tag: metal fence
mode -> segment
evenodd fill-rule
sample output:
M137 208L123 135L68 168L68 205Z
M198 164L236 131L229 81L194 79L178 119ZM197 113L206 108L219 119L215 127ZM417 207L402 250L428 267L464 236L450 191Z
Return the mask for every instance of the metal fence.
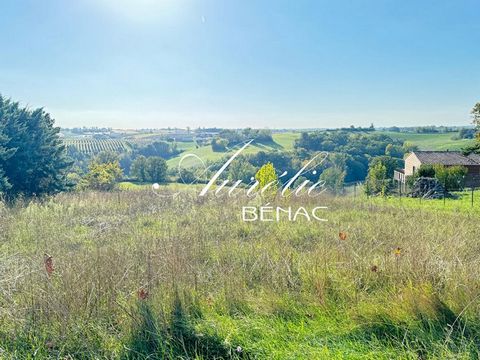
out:
M465 202L467 198L471 207L473 207L478 203L480 203L480 197L479 193L480 187L472 186L461 186L455 189L449 189L445 186L440 198L435 201L442 200L445 205L447 199L456 198L461 199ZM385 197L409 198L413 198L411 195L412 189L409 185L396 182L392 185L391 180L387 180L388 182L383 185L389 190L384 194ZM352 183L346 183L343 188L342 194L345 196L349 196L355 198L362 196L370 197L365 192L365 182L354 182ZM413 197L420 202L427 200L428 196ZM374 196L378 197L383 195L374 195Z

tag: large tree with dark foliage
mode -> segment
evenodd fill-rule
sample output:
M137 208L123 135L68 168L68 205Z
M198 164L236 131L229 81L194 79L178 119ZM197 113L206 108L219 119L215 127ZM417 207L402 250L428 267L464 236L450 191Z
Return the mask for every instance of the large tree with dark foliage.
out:
M7 148L8 143L8 139L4 132L5 124L2 120L0 123L0 164L6 162L12 155L15 150ZM0 165L0 194L6 190L10 189L11 186L6 178L4 169ZM0 96L0 119L2 119L2 110L1 103L2 99Z
M67 188L66 173L71 164L66 155L65 147L59 137L59 128L54 127L54 120L41 108L33 110L23 107L17 103L5 98L0 95L0 193L8 199L13 199L19 196L31 197L57 193Z

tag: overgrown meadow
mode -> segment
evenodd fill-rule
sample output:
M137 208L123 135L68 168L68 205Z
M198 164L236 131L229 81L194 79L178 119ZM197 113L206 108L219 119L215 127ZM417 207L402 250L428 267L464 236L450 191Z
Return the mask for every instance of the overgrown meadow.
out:
M409 207L375 200L325 197L312 200L285 200L272 204L287 207L327 205L326 223L300 219L295 222L242 222L241 210L245 200L201 198L183 191L178 197L160 197L147 190L110 193L85 192L59 195L49 200L0 206L0 357L7 359L391 359L477 359L480 353L480 267L478 213L470 211L457 212Z

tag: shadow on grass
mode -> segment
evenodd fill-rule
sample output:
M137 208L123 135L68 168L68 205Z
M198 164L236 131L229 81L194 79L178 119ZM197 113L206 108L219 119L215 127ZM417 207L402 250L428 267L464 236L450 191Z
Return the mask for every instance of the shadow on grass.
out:
M430 311L426 312L421 308L412 308L412 318L404 321L400 321L387 314L380 314L367 318L361 319L359 327L345 336L353 338L374 339L387 344L402 344L405 350L416 352L418 359L426 359L441 348L454 353L463 352L468 352L473 359L478 357L480 350L480 338L478 330L468 325L446 304L436 297L432 299Z
M263 141L259 142L255 141L253 144L258 147L264 149L268 149L268 148L277 150L281 150L285 147L273 140L271 141Z
M139 315L140 321L136 324L129 342L125 347L126 350L121 358L126 359L244 359L250 358L244 351L240 352L227 346L221 338L215 335L203 334L197 333L191 322L191 318L186 312L177 294L175 298L172 312L167 320L160 320L161 316L156 317L147 301L139 303ZM197 313L193 316L199 316L197 308Z

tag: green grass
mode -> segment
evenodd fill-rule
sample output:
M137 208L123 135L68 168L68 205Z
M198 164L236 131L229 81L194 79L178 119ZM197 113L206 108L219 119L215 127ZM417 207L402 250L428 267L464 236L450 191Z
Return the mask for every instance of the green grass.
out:
M225 152L214 152L210 145L197 148L193 142L188 143L178 143L179 149L185 150L176 157L168 160L167 163L169 167L177 167L181 158L187 154L194 154L201 158L203 162L212 161L217 161L225 157L231 156L239 147L238 145ZM247 154L253 154L262 151L271 151L278 150L287 151L293 149L294 141L301 135L298 133L288 132L286 133L281 133L273 134L274 143L264 144L252 144L242 153ZM200 166L202 165L196 158L190 158L185 160L181 165L185 167Z
M42 202L20 203L12 207L0 206L0 358L5 359L53 359L69 357L79 359L362 359L475 359L479 357L480 335L480 288L478 240L478 214L454 209L435 211L404 202L394 203L394 199L332 198L278 200L274 205L288 207L328 205L327 224L307 221L241 222L241 205L259 205L260 199L234 201L212 196L202 199L185 191L173 199L138 188L134 191L63 194ZM55 269L51 277L45 272L44 253L51 255ZM339 240L339 231L347 233L347 240ZM171 187L164 187L164 195L168 195ZM393 251L398 247L402 248L398 256Z
M160 184L159 187L158 192L171 191L194 192L201 188L201 187L205 185L200 184L196 184L190 185L192 184L174 183L169 183L165 184ZM116 185L116 190L125 191L152 190L152 185L154 184L148 183L136 183L127 181L123 181Z
M276 143L282 146L285 150L289 150L293 149L294 142L300 137L300 133L298 132L285 132L283 133L277 133L273 134L273 138Z
M399 139L403 141L407 141L411 142L416 145L422 150L460 150L472 144L474 140L465 139L455 140L451 139L457 133L436 133L426 134L406 133L382 131L382 133L386 134L394 139Z
M412 209L413 210L418 209L451 213L462 213L474 215L480 215L480 190L476 189L473 194L473 205L472 202L472 194L471 190L466 190L462 192L457 192L453 194L459 197L457 198L446 198L445 201L442 199L428 199L414 198L402 196L373 197L368 200L375 203L402 208Z

